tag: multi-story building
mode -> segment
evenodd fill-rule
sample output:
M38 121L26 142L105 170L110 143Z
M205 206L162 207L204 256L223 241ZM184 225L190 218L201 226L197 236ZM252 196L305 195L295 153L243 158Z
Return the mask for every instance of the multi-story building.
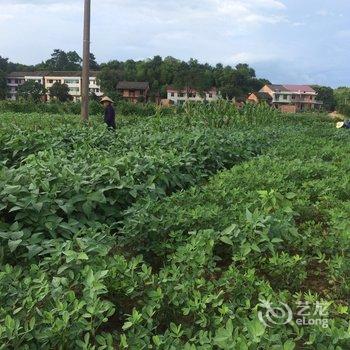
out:
M69 88L69 93L74 101L80 100L81 94L81 73L75 72L54 72L48 73L45 77L45 87L48 91L56 83L66 84ZM50 100L50 96L48 92L47 99Z
M8 91L10 99L15 100L17 96L19 86L20 87L25 82L25 78L26 74L22 72L15 72L8 74L7 79L7 81Z
M188 101L195 102L201 102L206 101L211 102L219 100L219 94L216 88L214 87L207 91L200 92L195 89L190 88L182 89L178 89L169 86L167 89L167 99L176 105L180 105Z
M9 94L11 99L15 100L17 97L18 88L26 81L30 81L33 80L43 85L47 89L46 100L50 100L49 90L56 82L60 82L62 84L66 84L69 88L69 93L74 101L81 100L82 83L81 72L65 72L16 72L10 73L7 77L7 83L9 90ZM100 98L103 94L100 87L97 82L97 72L90 72L90 79L89 84L90 92L95 94Z
M97 76L98 72L92 72L91 74L90 72L89 85L90 93L93 94L94 94L99 97L102 97L103 95L103 91L102 93L101 88L97 81Z
M317 100L317 93L311 86L305 85L266 85L258 92L270 95L273 98L270 102L273 106L285 112L294 112L311 110L320 107L323 103Z
M147 82L136 82L126 81L122 81L117 84L117 91L121 96L123 99L134 103L139 102L146 102L148 99L149 87L149 83Z

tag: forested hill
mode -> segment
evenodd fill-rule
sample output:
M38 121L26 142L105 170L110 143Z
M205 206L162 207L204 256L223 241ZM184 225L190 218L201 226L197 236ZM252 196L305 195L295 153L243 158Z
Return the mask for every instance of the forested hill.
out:
M229 65L225 66L220 63L214 66L206 63L199 63L197 59L192 59L187 62L171 57L163 58L159 56L150 59L135 61L134 60L120 61L114 60L107 63L97 64L96 59L92 53L90 63L91 69L96 70L101 69L100 78L102 88L106 93L111 94L115 93L118 82L123 80L138 81L149 81L151 89L151 95L155 96L159 95L164 97L166 93L166 86L171 85L180 88L187 87L191 87L202 91L214 86L220 90L223 96L228 98L244 96L251 92L259 89L269 80L261 79L257 79L254 69L247 64L239 64L234 67ZM81 70L82 59L75 51L71 52L67 52L60 50L54 50L51 56L51 58L36 65L30 66L10 62L6 59L0 56L0 71L7 72L25 70L32 71L39 70L62 71L70 71Z
M163 98L166 94L166 86L172 85L178 88L189 87L197 89L201 91L208 89L214 86L220 90L223 96L228 98L244 96L251 92L259 89L269 80L261 79L257 79L254 69L245 64L239 64L234 67L218 64L215 66L199 63L198 60L192 59L187 62L171 57L164 58L156 56L152 59L138 61L128 60L124 62L114 61L100 65L101 70L100 77L102 88L106 91L114 91L118 82L122 80L141 81L149 81L151 88L151 92L154 96L159 93Z
M202 91L214 86L218 88L224 98L244 98L251 92L259 90L265 84L270 82L265 79L258 79L254 69L247 64L242 63L234 66L220 64L213 65L200 63L195 59L191 59L187 62L171 57L164 58L157 56L150 59L136 61L132 60L121 61L115 60L105 63L98 64L92 53L89 61L91 70L100 70L99 77L102 89L107 94L116 99L116 87L119 81L125 80L134 81L146 81L150 83L151 91L151 97L166 97L166 86L171 85L177 88L190 87ZM13 71L33 71L37 70L58 71L77 71L81 70L82 59L76 51L65 52L56 48L49 59L36 65L29 66L11 62L7 59L0 56L0 99L6 98L6 74ZM320 101L323 101L325 109L331 111L336 109L350 117L350 88L345 87L336 89L322 86L314 86Z

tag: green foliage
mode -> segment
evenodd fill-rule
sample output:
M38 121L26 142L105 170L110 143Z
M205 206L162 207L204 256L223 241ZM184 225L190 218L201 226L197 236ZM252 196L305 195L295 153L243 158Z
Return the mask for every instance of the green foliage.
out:
M0 71L4 72L7 71L8 63L8 58L3 58L5 57L0 56Z
M18 90L18 97L27 100L34 100L32 101L37 102L41 101L46 92L46 90L43 85L33 80L30 80L25 82L20 86Z
M50 101L46 103L43 103L31 101L13 101L7 100L5 101L0 101L0 112L31 113L42 113L65 114L73 114L80 115L81 111L81 102L61 102L58 100ZM136 104L123 101L119 101L116 105L117 113L123 115L136 115L146 117L153 116L157 114L164 115L173 115L177 110L173 108L158 107L156 104L151 103L143 104ZM103 108L98 99L91 99L90 104L90 114L95 115L103 115Z
M184 115L184 119L189 125L194 124L203 124L208 127L222 128L234 125L234 124L245 125L267 125L271 123L281 123L285 120L286 116L282 114L276 109L272 108L266 104L261 104L255 105L247 103L243 107L239 109L232 103L225 100L219 100L219 101L207 104L197 103L187 103L177 109L177 113Z
M318 96L317 95L317 100L323 102L323 109L327 111L331 111L331 112L335 110L337 105L337 102L334 95L334 91L331 87L321 86L315 85L317 86L313 86L314 90L317 92Z
M55 82L49 89L49 93L51 98L54 99L56 99L61 102L66 102L72 99L72 98L69 94L69 89L68 85L64 84L63 84L60 82Z
M35 67L36 70L63 71L78 71L82 69L82 59L76 51L72 51L66 52L62 50L55 49L51 56L51 58L44 62L43 62ZM90 53L90 70L98 70L99 66L96 61L94 54Z
M62 103L58 101L52 101L44 103L43 102L25 101L11 101L7 100L5 101L0 101L0 112L4 113L5 112L23 113L27 114L34 113L59 114L73 114L80 115L81 109L81 102L68 102ZM90 114L95 115L102 115L103 111L103 108L99 102L91 100L90 103Z
M254 70L246 64L238 64L236 67L226 66L219 64L214 67L208 64L201 64L196 59L191 59L187 62L182 61L172 57L167 57L163 59L159 56L155 56L154 58L142 61L138 61L128 60L124 62L116 61L101 64L101 70L98 77L103 91L107 94L112 96L115 93L118 82L123 80L140 81L149 81L151 90L150 93L153 100L158 96L166 98L166 87L171 84L177 88L193 87L199 91L204 91L215 86L222 92L223 96L231 99L235 96L246 96L249 92L258 90L269 81L262 79L257 79Z
M350 88L344 87L342 87L337 89L334 91L336 102L337 100L337 110L348 117L350 117Z
M6 74L8 66L8 60L7 58L3 58L0 54L0 100L2 100L6 98L7 96L7 87Z
M6 74L5 72L0 70L0 100L6 99L8 90L6 79Z
M107 131L101 119L93 118L90 125L81 124L79 117L54 115L8 113L0 116L0 349L6 349L207 349L322 349L346 349L350 346L349 323L350 262L349 235L350 190L348 180L349 164L349 133L345 130L337 130L328 118L314 115L282 115L264 105L248 105L239 111L230 103L222 102L209 105L187 105L179 109L162 110L148 104L142 109L124 110L129 115L119 117L117 134ZM325 302L329 312L327 329L319 325L300 326L295 322L269 327L260 321L258 311L260 300L289 304L294 313L299 302Z

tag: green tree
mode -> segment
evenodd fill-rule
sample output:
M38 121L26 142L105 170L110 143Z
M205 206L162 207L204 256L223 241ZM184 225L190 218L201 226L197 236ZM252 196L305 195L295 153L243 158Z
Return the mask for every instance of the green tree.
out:
M76 51L70 51L66 53L68 61L68 65L61 70L76 71L82 70L81 69L82 59L78 54Z
M0 56L0 71L9 73L17 71L34 71L34 66L22 65L24 64L10 62L8 59Z
M92 53L90 53L90 60L89 67L90 69L95 71L99 70L100 67L99 66L97 62L94 54Z
M344 114L349 117L350 115L350 88L348 87L340 87L334 90L334 95L336 102L336 108L340 113Z
M118 67L118 61L113 61L116 63L102 66L102 67L97 77L97 79L101 87L101 90L107 95L113 99L118 99L117 96L117 85L119 81L123 80L124 76L123 71L122 69Z
M67 53L61 50L57 49L55 49L53 53L51 55L51 59L49 59L46 63L48 69L54 71L61 71L65 70L69 63L67 55Z
M19 87L18 93L18 97L20 98L27 99L25 100L31 99L35 101L41 101L46 92L46 90L43 85L33 80L29 80Z
M127 60L124 64L124 79L126 80L135 81L137 76L137 72L136 65L137 65L135 61L130 59L131 60Z
M171 85L179 89L196 88L200 93L214 86L220 90L224 98L244 97L253 91L259 90L265 84L270 82L268 80L256 78L255 70L247 64L242 63L235 66L237 67L220 65L212 66L206 63L200 63L197 59L192 59L187 62L179 60L173 57L167 57L163 60L161 56L156 56L150 59L139 61L129 60L122 62L116 60L106 63L100 64L100 71L98 78L102 89L106 94L117 98L116 88L119 81L125 80L134 81L147 81L150 85L150 95L153 100L159 97L166 97L166 92L167 86Z
M0 57L0 100L3 99L5 99L7 96L7 89L6 74L8 66L8 59L1 56Z
M63 71L80 71L82 68L82 59L76 51L70 51L66 52L59 49L55 49L51 55L51 58L35 66L35 70ZM90 70L99 70L99 66L93 53L90 53Z
M81 70L81 64L82 60L80 56L74 51L65 52L65 51L59 49L55 49L53 53L51 54L51 58L37 66L36 69L40 70L61 71L77 71Z
M0 70L0 100L6 99L8 90L6 79L6 74L5 72Z
M337 103L334 94L334 90L330 87L314 85L313 88L317 93L317 100L323 102L323 108L328 111L334 111Z
M69 94L69 89L68 85L64 84L63 84L60 82L55 82L49 90L49 93L51 98L59 100L61 102L66 102L70 100L71 100L71 96Z
M243 63L239 63L235 67L230 65L224 66L220 63L214 66L205 63L201 63L195 59L191 59L187 62L171 57L162 58L158 56L145 60L128 60L123 62L115 60L98 65L95 57L92 53L90 56L90 69L95 70L99 70L98 79L103 92L114 99L118 99L118 94L116 89L118 82L123 80L136 81L147 81L150 85L150 95L153 100L159 97L166 97L167 86L171 85L179 89L193 88L202 93L206 90L214 86L219 90L224 98L243 98L253 91L258 91L265 84L270 82L264 79L258 79L254 69L247 64ZM82 61L79 55L74 51L66 52L57 48L52 54L50 59L35 66L26 66L9 62L4 59L0 60L0 66L6 66L5 71L28 70L38 70L61 71L67 70L76 71L81 70L81 65ZM7 83L2 79L2 84ZM7 93L2 91L2 96Z
M0 55L0 71L6 72L8 67L8 58L5 58Z

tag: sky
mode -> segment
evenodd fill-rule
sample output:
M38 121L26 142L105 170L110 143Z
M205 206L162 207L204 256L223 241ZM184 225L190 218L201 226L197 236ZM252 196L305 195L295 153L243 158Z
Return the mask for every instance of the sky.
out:
M249 63L256 71L258 77L269 79L272 83L309 84L320 84L334 87L341 86L350 86L350 0L151 0L92 0L91 50L95 55L99 63L111 60L144 59L158 55L163 57L170 56L185 60L196 58L201 62L229 64ZM0 55L8 58L12 61L27 64L35 64L49 58L54 48L82 52L83 0L0 0Z

